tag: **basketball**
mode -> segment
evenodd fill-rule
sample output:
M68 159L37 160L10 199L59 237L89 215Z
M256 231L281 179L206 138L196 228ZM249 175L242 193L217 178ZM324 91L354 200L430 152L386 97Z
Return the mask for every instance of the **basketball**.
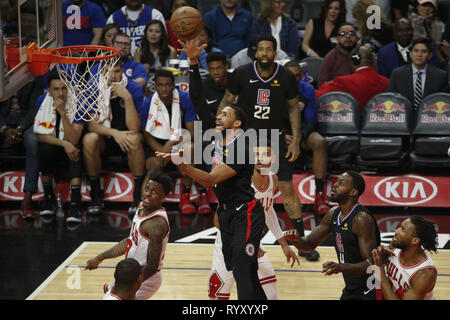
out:
M194 39L202 32L203 28L203 19L201 13L196 9L191 7L185 6L177 9L172 15L170 21L170 26L173 32L179 39L184 40L190 40Z

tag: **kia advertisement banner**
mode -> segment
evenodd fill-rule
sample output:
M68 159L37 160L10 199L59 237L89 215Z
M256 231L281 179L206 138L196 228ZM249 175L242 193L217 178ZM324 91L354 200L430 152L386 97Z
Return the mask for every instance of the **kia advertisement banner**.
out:
M367 206L429 207L450 207L450 176L428 176L415 174L397 175L388 175L366 174L362 173L367 187L360 199L360 203ZM106 172L101 177L102 186L105 193L105 201L118 202L131 202L134 186L133 175L128 172ZM18 171L0 172L0 201L21 201L23 197L24 172ZM294 173L293 183L302 203L311 205L314 201L315 183L313 172ZM55 194L60 193L63 200L68 201L70 197L70 189L69 178L56 175ZM172 191L165 199L169 202L178 202L181 193L182 183L181 177L177 172L169 173L175 183ZM329 197L333 184L337 179L337 175L330 175L327 179L324 190ZM82 182L82 193L83 201L89 201L89 185L85 177ZM41 180L39 180L37 193L33 195L33 200L43 200L43 188ZM195 184L191 190L191 199L195 201L198 196L198 191ZM275 195L274 203L281 204L282 200L281 192L277 191ZM217 199L211 189L207 191L211 202L216 203Z

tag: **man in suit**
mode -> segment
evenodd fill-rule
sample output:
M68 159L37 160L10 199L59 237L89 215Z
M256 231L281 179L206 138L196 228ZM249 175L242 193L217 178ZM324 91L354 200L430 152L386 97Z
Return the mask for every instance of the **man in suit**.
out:
M374 56L371 50L365 46L359 46L355 51L351 58L354 72L351 75L339 76L330 82L326 82L320 86L316 92L316 98L318 98L325 93L333 91L340 91L348 93L356 99L360 106L361 112L363 111L366 104L371 98L378 94L386 91L389 83L389 79L378 74L373 67L374 60Z
M390 78L388 89L387 91L398 93L407 98L413 105L416 110L423 98L431 94L439 92L449 92L448 77L446 72L433 66L428 63L432 56L431 43L426 39L423 38L414 40L411 49L410 56L412 63L394 69Z

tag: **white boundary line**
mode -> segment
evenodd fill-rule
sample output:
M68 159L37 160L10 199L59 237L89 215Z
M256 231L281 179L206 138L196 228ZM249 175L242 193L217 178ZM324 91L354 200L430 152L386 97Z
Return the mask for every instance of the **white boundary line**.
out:
M63 263L59 265L45 281L39 285L39 287L29 296L24 300L32 300L51 282L73 259L77 255L87 246L89 242L83 242Z

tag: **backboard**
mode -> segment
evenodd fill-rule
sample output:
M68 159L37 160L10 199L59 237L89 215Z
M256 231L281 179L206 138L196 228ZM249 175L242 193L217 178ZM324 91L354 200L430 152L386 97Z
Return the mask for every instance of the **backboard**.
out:
M0 98L9 97L35 77L28 70L26 46L31 42L35 42L39 48L55 48L63 45L62 22L62 4L63 0L17 0L15 1L0 1L1 23L3 28L0 32L0 56L2 63L0 63Z

